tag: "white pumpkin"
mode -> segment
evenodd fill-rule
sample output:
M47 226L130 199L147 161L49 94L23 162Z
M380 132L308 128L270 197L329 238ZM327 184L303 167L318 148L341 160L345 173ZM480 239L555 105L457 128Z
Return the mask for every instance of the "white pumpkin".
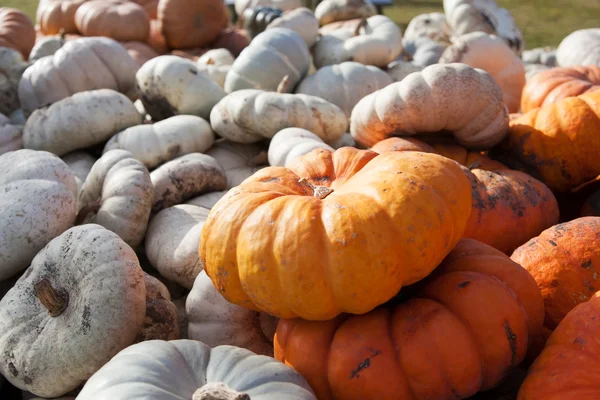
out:
M80 92L101 89L111 89L122 93L134 100L136 96L135 87L135 75L139 65L130 56L125 48L115 40L105 37L89 37L69 41L53 55L45 57L37 61L25 71L19 85L19 97L23 110L28 114L41 107L51 104Z
M556 48L550 47L539 47L532 49L523 51L522 55L522 59L523 63L528 64L541 64L546 66L551 67L557 66L556 53Z
M121 93L108 89L99 90L77 93L70 97L60 100L49 107L36 110L26 122L23 133L24 148L49 151L60 156L64 155L72 151L89 147L102 143L116 133L135 125L142 124L142 117L129 99Z
M27 271L0 302L0 371L13 385L42 397L54 397L63 395L83 383L118 352L132 343L144 320L146 295L143 273L134 251L115 234L98 225L90 224L71 228L51 241L35 258Z
M301 7L285 13L280 17L271 22L266 28L267 29L277 28L277 27L290 29L298 33L302 37L309 48L313 46L316 41L319 34L319 23L311 9L305 7Z
M343 63L324 67L317 70L314 74L307 77L302 81L296 90L296 93L309 95L319 97L341 108L345 113L348 118L357 102L365 96L392 83L390 76L380 69L376 67L355 62L343 62Z
M220 48L216 49L211 49L198 58L197 63L199 65L210 65L223 66L232 65L235 59L235 58L229 50L224 48Z
M290 81L286 92L292 92L297 83L305 76L309 68L310 59L307 45L301 36L289 29L276 27L262 32L253 39L249 46L245 48L234 62L226 78L225 85L225 92L230 93L243 89L251 89L276 90L284 77L288 76Z
M8 115L20 107L20 103L18 93L19 83L24 72L29 65L24 61L20 52L11 48L0 47L0 113Z
M188 320L188 338L200 341L212 347L223 345L231 345L244 348L261 355L273 356L273 343L274 333L273 326L276 327L278 319L267 314L247 309L229 302L220 294L203 270L196 278L192 289L187 298L186 305L186 313Z
M197 65L198 70L204 73L210 77L219 87L224 88L227 75L231 69L231 65L213 65L209 64L207 65L201 64Z
M349 20L357 18L367 18L377 14L377 10L374 5L367 1L363 0L324 0L319 3L315 9L315 15L318 21L321 26L335 22Z
M269 145L268 155L269 165L274 166L280 166L285 167L291 163L296 157L304 155L313 150L319 148L327 149L331 151L335 151L332 147L323 142L318 136L307 130L299 128L286 128L277 133L272 139Z
M79 205L78 222L98 224L116 233L129 245L134 249L142 242L147 226L153 200L153 187L149 173L145 166L126 150L115 149L105 153L93 166L82 186L79 198Z
M479 31L495 35L501 37L516 54L520 55L525 47L522 34L510 12L506 9L499 7L495 0L444 0L443 3L445 13L447 20L453 31L454 35L459 36L469 33Z
M79 195L82 185L92 168L97 159L90 154L85 152L74 152L66 155L61 158L71 169L74 175Z
M510 113L518 112L520 108L521 96L526 81L525 76L525 69L522 61L506 44L502 39L494 35L489 35L483 32L472 32L454 39L454 43L448 47L440 59L440 63L463 63L487 71L496 81L503 91L503 99Z
M414 72L420 72L423 68L410 62L398 60L393 62L388 65L387 73L394 82L398 82L401 81L409 75Z
M227 179L224 170L214 158L208 155L199 153L190 153L174 159L153 170L150 175L154 189L154 203L152 209L154 213L166 208L179 204L199 195L210 192L224 190L227 185Z
M17 125L12 124L11 120L3 114L0 113L0 155L7 152L22 149L23 147L23 126Z
M356 147L357 143L349 132L347 132L337 141L333 143L331 145L334 149L338 149L344 147Z
M227 189L222 191L217 191L204 194L193 198L187 201L185 204L189 204L205 208L210 210L227 192Z
M145 63L139 70L136 75L137 86L140 92L140 97L146 110L155 121L165 119L180 114L196 115L207 120L213 106L226 95L223 89L206 74L199 70L195 62L176 56L166 55L157 57Z
M135 158L141 161L150 169L181 155L198 152L202 153L211 147L214 142L214 134L209 123L200 117L189 115L178 115L153 124L138 125L127 129L113 136L105 145L104 152L114 149L121 149L126 150L133 154Z
M254 8L262 6L265 7L273 7L281 9L283 11L287 11L292 10L296 8L303 7L303 0L235 0L234 4L234 8L237 15L242 16L244 12L247 8Z
M588 28L574 31L563 39L559 45L556 52L556 57L558 65L562 67L581 65L593 65L600 66L600 28Z
M403 39L403 57L414 65L423 68L438 63L441 57L448 45L425 37L420 37L418 38L409 40L407 39Z
M29 61L32 63L44 57L51 56L55 54L58 50L64 46L67 42L63 37L59 36L50 36L48 37L44 37L37 41L31 51L29 57Z
M154 216L149 225L145 240L145 246L146 255L150 263L162 276L179 284L187 289L191 289L197 276L203 268L199 261L198 250L201 232L210 209L189 204L180 204L162 210Z
M428 38L437 42L449 44L452 34L452 30L447 21L444 13L436 12L433 13L421 14L414 17L409 23L404 33L404 39L413 41L418 38L423 37Z
M459 144L470 149L488 149L499 143L508 134L508 111L503 102L501 89L492 77L485 71L473 68L465 64L438 64L427 67L423 71L411 74L401 81L390 85L365 97L356 105L351 116L351 134L360 145L370 147L389 136L410 136L437 133L444 135L452 135Z
M0 155L0 227L0 282L27 268L34 257L47 243L73 225L77 212L77 188L73 174L68 166L57 157L47 152L28 150L19 150Z
M377 15L367 19L355 29L348 27L335 30L328 34L321 37L314 48L314 64L318 68L328 65L339 64L346 61L355 61L363 64L384 67L399 56L402 51L402 32L393 20L383 15Z
M271 138L282 129L289 127L297 127L306 129L316 134L326 142L333 142L340 138L347 130L348 120L343 110L331 103L318 97L301 94L291 94L271 92L267 92L260 90L247 89L237 91L228 95L213 108L210 119L213 130L220 136L234 142L243 143L252 143Z
M227 180L227 190L237 186L257 171L267 166L268 161L267 156L267 151L259 144L245 144L233 142L226 140L220 140L206 153L216 159L218 163L222 166L226 174Z

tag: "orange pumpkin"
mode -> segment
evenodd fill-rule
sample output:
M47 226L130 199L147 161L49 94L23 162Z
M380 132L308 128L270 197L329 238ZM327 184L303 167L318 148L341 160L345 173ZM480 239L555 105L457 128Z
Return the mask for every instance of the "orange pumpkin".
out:
M180 49L200 47L205 47L214 42L221 31L229 25L229 13L224 1L206 0L160 0L158 8L158 17L162 24L163 33L165 37L168 47L172 49Z
M586 200L582 208L580 213L582 217L587 216L600 216L600 190L597 190L590 195Z
M55 35L62 32L67 33L79 33L75 23L75 14L77 10L86 0L40 0L36 14L36 19L40 28L40 32L46 35Z
M600 89L600 67L591 65L589 66L577 66L562 68L553 68L539 73L529 80L523 89L523 93L521 101L521 107L524 113L539 107L554 103L565 98L578 96L584 93Z
M157 0L130 0L142 6L146 12L148 16L148 18L152 20L157 18L158 9L158 5L159 1Z
M517 400L573 400L596 399L600 398L600 390L599 377L595 366L600 358L600 343L598 339L600 335L600 293L597 292L590 300L577 306L567 314L549 338L543 351L530 368L528 374L519 391Z
M75 13L75 24L82 35L87 36L104 36L112 38L118 41L146 41L149 35L150 27L149 17L141 6L128 0L92 0L81 5Z
M11 48L18 51L22 54L24 59L28 59L30 53L35 43L36 37L35 29L32 22L26 14L14 8L2 7L0 10L0 47L4 47Z
M132 41L130 42L122 42L121 45L126 48L130 56L141 66L146 62L160 55L151 47L147 43L139 42Z
M469 216L471 205L471 193L468 180L458 164L438 155L415 152L390 152L378 156L375 152L345 147L334 152L318 148L296 159L290 168L268 167L261 170L227 193L212 209L204 225L199 253L204 269L222 295L232 303L285 318L300 317L313 320L328 320L343 312L365 313L394 296L403 286L417 282L429 274L461 238Z
M298 319L280 320L274 340L274 352L277 359L294 368L306 378L320 400L456 399L464 398L497 385L509 370L524 359L530 337L537 335L543 322L543 302L535 282L527 272L499 251L473 240L463 239L430 277L426 279L417 295L396 306L379 308L367 314L358 316L342 315L333 320L322 322L311 322Z
M147 42L156 52L162 55L168 53L168 48L163 34L162 33L162 23L158 20L154 19L150 21L150 29L148 37Z
M244 30L231 27L220 32L215 41L211 44L211 48L217 49L220 48L224 48L230 51L234 57L238 57L241 52L248 46L250 42L250 38L248 34Z
M600 134L600 90L575 97L571 97L543 107L535 109L510 122L510 133L501 146L489 152L493 157L511 167L528 173L548 185L553 191L564 192L577 188L600 175Z

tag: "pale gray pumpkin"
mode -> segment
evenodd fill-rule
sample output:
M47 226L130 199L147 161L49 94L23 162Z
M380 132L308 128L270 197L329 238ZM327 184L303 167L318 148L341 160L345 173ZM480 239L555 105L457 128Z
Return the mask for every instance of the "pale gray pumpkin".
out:
M403 53L402 58L416 66L423 68L438 63L441 57L448 45L444 43L440 43L431 39L424 37L419 37L419 38L408 40L403 39Z
M19 95L18 94L19 83L24 72L29 64L25 62L20 52L11 48L0 47L0 113L8 115L20 107Z
M213 130L220 136L234 142L245 143L252 143L271 138L282 129L289 127L297 127L306 129L316 134L326 142L333 142L340 138L347 130L348 119L343 110L331 103L318 97L301 94L292 94L269 92L259 90L247 89L237 91L228 95L213 108L210 119Z
M227 185L227 178L223 169L215 159L209 155L198 153L190 153L167 162L151 172L151 178L154 189L154 201L152 209L154 213L166 208L183 203L192 198L208 192L224 190Z
M142 242L147 226L153 201L153 187L149 173L145 166L128 151L116 149L107 152L94 164L82 186L79 198L79 205L78 222L98 224L116 233L129 245L135 249Z
M344 63L321 68L312 75L305 78L296 89L296 93L309 95L319 97L339 107L343 110L347 117L349 117L354 107L363 97L392 83L392 79L383 71L376 67L355 62L342 62Z
M55 54L58 50L64 46L67 42L63 37L59 36L50 36L48 37L44 37L37 41L31 51L29 57L29 61L32 63L44 57L51 56Z
M306 154L315 149L326 149L334 151L332 147L323 142L318 136L307 130L299 128L286 128L277 133L272 139L269 145L268 154L269 165L287 167L295 158Z
M227 180L227 190L237 186L257 171L268 165L267 151L259 144L245 144L233 142L226 140L220 140L206 153L218 161L223 168L226 174Z
M90 154L85 152L74 152L66 155L62 157L62 160L70 167L74 174L75 180L77 184L78 194L80 193L83 183L88 175L97 159Z
M19 84L19 97L23 110L28 114L39 108L52 104L77 93L100 89L111 89L124 94L134 101L137 95L135 91L135 75L139 65L130 56L125 48L115 40L105 37L89 37L69 41L52 56L43 57L26 70Z
M229 302L220 294L204 271L201 271L193 283L193 287L188 295L186 303L186 313L188 320L188 338L200 341L212 347L223 345L232 345L247 349L257 354L273 356L273 343L274 333L273 326L277 324L278 319L267 314L247 309Z
M267 7L273 7L278 8L284 11L292 10L296 8L303 7L303 0L235 0L234 4L234 8L238 16L242 16L244 12L247 8L255 8L260 6Z
M559 45L556 52L556 57L558 65L562 67L581 65L593 65L600 66L600 28L578 29L564 38Z
M108 89L99 90L77 93L70 97L60 100L49 107L36 110L29 118L24 128L23 137L24 147L30 149L45 150L61 156L75 150L86 148L102 143L115 134L129 127L141 124L143 119L133 104L124 94Z
M318 21L321 26L335 22L349 20L359 18L367 18L376 15L377 11L374 5L367 1L363 0L322 0L317 6L315 10L315 15Z
M197 64L212 65L221 66L232 65L235 59L235 58L229 50L224 48L219 48L217 49L211 49L198 58Z
M448 44L450 43L450 38L452 35L452 30L447 21L444 13L436 12L432 13L421 14L414 17L409 23L404 33L404 39L412 41L418 38L423 37L428 38L437 42Z
M412 63L412 62L398 60L393 62L388 65L387 73L394 82L398 82L401 81L409 75L414 72L420 72L423 68Z
M310 59L307 45L301 36L289 29L276 27L262 32L253 39L249 46L245 48L234 62L226 78L225 85L225 92L230 93L244 89L276 90L284 77L289 76L289 84L285 91L292 92L297 83L304 77L309 68Z
M181 155L198 152L202 153L209 149L214 142L214 134L209 123L199 117L191 115L179 115L152 124L138 125L127 129L113 136L106 144L104 148L104 153L113 149L121 149L126 150L133 154L135 158L141 161L150 169Z
M22 149L23 147L23 126L17 125L12 124L11 120L3 114L0 113L0 155L7 152Z
M291 29L296 32L302 37L309 48L313 46L316 41L319 34L319 23L311 9L305 7L301 7L285 13L280 17L271 22L266 28L267 30L278 27Z
M189 204L205 208L210 210L227 192L227 190L222 190L224 191L219 191L211 192L195 197L185 202L185 204Z
M357 29L348 28L341 28L321 37L314 47L314 64L318 68L328 65L339 64L346 61L355 61L363 64L384 67L399 56L402 51L402 32L393 20L383 15L376 15L365 20Z
M48 152L28 150L24 149L11 152L0 155L0 217L0 282L27 268L37 253L51 240L73 225L77 212L77 187L72 171L62 160Z
M351 133L357 142L363 146L370 147L381 140L391 136L416 136L436 133L453 136L459 144L470 149L488 149L499 143L508 134L508 111L503 102L503 92L490 74L480 69L476 69L464 64L455 64L438 64L427 67L423 71L411 74L401 81L392 84L363 98L355 107L351 116Z
M13 385L42 397L55 397L63 395L84 382L117 353L132 343L144 320L146 294L142 269L133 250L115 234L98 225L89 224L72 228L51 241L43 250L38 253L29 268L0 302L0 371Z
M528 50L523 51L522 55L522 59L523 63L528 64L541 64L549 67L553 67L557 66L556 53L557 52L556 48L551 47L547 46L548 47L540 47Z

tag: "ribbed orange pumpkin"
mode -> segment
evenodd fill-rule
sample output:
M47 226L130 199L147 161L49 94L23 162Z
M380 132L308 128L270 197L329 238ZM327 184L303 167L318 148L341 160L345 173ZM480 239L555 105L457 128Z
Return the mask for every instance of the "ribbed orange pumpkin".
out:
M275 337L274 346L275 357L293 367L305 377L320 400L459 399L496 386L507 372L522 361L527 349L529 338L538 334L543 321L543 303L535 281L525 270L498 251L474 240L465 239L460 242L423 286L416 296L401 304L391 307L380 307L366 315L354 316L342 315L333 320L322 322L311 322L298 319L280 320Z
M590 300L577 306L566 315L548 340L543 351L530 368L528 374L519 391L517 400L569 400L600 399L599 371L597 366L600 359L600 300L600 293L597 292Z
M168 47L172 49L180 49L200 47L204 47L215 41L220 32L229 25L229 13L223 1L207 0L160 0L158 8L158 17L162 24L163 33L165 37Z
M575 97L571 97L543 107L535 109L510 122L510 133L501 146L489 152L493 157L511 167L526 172L543 182L555 191L566 192L596 178L600 173L600 122L600 90Z
M390 152L379 156L374 152L345 147L333 152L320 148L296 159L291 168L275 167L264 168L227 193L212 209L205 223L201 237L200 258L206 272L222 295L231 302L249 308L265 311L272 315L287 318L300 317L313 320L328 320L343 312L365 313L394 296L403 286L417 282L429 274L461 238L471 210L471 193L468 180L458 164L439 155L416 152Z
M2 7L0 10L0 47L7 47L18 51L22 54L24 59L28 59L30 53L35 43L36 35L35 29L32 22L26 14L14 8Z
M600 216L600 190L597 190L588 197L585 202L581 210L581 217L588 216Z
M152 20L157 18L158 0L130 0L142 6L146 12L148 16L148 18Z
M77 10L86 0L40 0L36 14L36 19L40 28L40 32L46 35L55 35L63 31L66 33L78 33L74 18Z
M565 98L578 96L584 93L600 89L600 66L577 66L562 68L554 68L538 73L528 81L523 90L521 106L524 113L539 107L554 103Z
M80 33L85 36L104 36L112 38L118 41L146 41L149 35L150 27L150 21L142 6L127 0L92 0L81 5L75 13L75 23Z

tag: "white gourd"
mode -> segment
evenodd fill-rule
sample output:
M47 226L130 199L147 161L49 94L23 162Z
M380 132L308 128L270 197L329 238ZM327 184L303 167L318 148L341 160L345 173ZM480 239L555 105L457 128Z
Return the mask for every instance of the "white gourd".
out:
M51 36L49 37L45 37L37 41L31 51L29 57L29 61L32 63L44 57L53 55L68 42L60 36Z
M307 130L299 128L286 128L277 133L272 139L269 145L268 155L269 165L287 167L296 157L304 155L313 150L319 148L335 151L332 147L323 142L318 136Z
M452 30L447 21L444 13L435 12L433 13L421 14L411 19L404 33L404 39L411 41L421 37L428 38L437 42L449 44L452 34Z
M210 65L223 66L232 65L235 59L235 58L230 51L224 48L218 48L209 50L197 59L197 65Z
M413 64L416 66L423 68L438 63L448 44L439 42L425 37L420 37L415 39L410 39L403 38L403 56Z
M305 7L301 7L285 13L280 17L271 22L266 28L267 29L278 28L276 27L291 29L299 34L309 48L313 46L316 41L319 34L319 23L311 9Z
M558 46L556 53L557 62L559 66L563 67L579 65L593 65L600 66L600 28L579 29L565 37Z
M367 18L377 14L377 10L374 5L367 1L363 0L324 0L319 3L315 9L315 15L318 21L321 26L335 22L349 20L357 18Z
M216 160L224 169L227 179L227 189L237 186L257 171L267 166L267 151L259 144L246 144L233 142L226 140L220 140L206 153Z

